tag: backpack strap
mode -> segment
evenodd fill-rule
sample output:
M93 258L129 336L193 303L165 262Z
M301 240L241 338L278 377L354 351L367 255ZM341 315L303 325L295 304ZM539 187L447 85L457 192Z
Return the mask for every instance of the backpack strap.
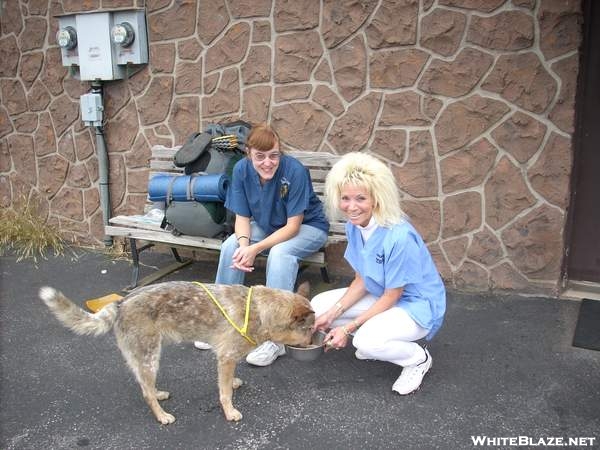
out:
M169 205L173 200L173 185L175 182L177 178L177 176L173 176L169 182L166 193L166 207L170 206Z
M165 212L159 228L167 230L167 228L170 224L167 220L167 210L172 202L173 200L173 185L178 176L173 176L169 181L166 192L165 199ZM175 234L176 229L170 230Z
M194 186L197 176L197 174L192 173L194 174L189 175L189 179L186 188L186 199L189 201L193 201L195 200L194 195Z

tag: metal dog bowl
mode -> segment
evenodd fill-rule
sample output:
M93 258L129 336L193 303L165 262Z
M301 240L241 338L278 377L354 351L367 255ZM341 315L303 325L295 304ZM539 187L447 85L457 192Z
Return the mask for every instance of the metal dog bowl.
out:
M305 347L285 345L286 353L296 360L303 361L313 361L317 359L324 351L324 346L323 342L326 335L327 334L321 331L316 331L312 337L311 344Z

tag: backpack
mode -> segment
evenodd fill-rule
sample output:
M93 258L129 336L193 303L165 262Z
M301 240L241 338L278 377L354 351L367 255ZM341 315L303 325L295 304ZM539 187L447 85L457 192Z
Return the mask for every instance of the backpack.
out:
M149 199L154 202L163 202L166 206L164 217L160 228L168 229L176 236L181 235L200 236L212 238L216 238L227 235L226 210L223 203L229 183L229 177L225 174L205 174L183 175L157 174L150 180L148 191Z
M251 128L249 123L241 120L224 124L209 124L204 131L191 134L174 156L175 166L184 168L185 175L179 176L160 174L151 179L148 190L151 201L164 201L166 206L165 214L161 228L170 229L175 236L182 234L215 238L220 237L225 238L233 232L233 216L224 208L225 195L235 163L245 156L246 140Z

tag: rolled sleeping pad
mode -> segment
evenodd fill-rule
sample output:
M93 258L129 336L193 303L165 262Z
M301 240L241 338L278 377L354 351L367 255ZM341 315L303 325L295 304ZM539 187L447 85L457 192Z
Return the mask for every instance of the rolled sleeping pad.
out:
M187 201L210 202L224 202L229 182L229 177L225 174L185 175L157 174L149 181L148 190L148 196L150 201Z
M226 194L229 183L229 177L222 173L220 174L211 174L191 176L191 186L190 191L194 200L200 202L224 202L226 198Z

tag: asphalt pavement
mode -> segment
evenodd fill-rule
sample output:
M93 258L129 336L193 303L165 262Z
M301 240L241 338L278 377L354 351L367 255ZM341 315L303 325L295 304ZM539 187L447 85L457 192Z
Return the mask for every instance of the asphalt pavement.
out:
M447 316L443 327L429 347L434 363L420 390L409 396L396 395L390 390L401 369L389 363L355 360L352 348L327 353L313 363L299 362L285 355L269 367L259 368L240 362L237 373L246 383L234 394L234 403L244 416L239 423L226 422L220 407L216 382L216 362L212 352L196 350L190 342L164 347L158 386L172 393L162 406L178 419L166 427L155 421L116 346L112 333L99 337L76 336L60 325L36 295L41 285L54 286L82 305L85 300L120 291L130 282L131 268L129 260L77 249L74 254L42 260L17 262L13 255L0 256L0 449L329 449L472 449L482 442L489 448L545 448L577 438L581 448L600 447L600 352L571 346L579 305L577 301L509 295L483 295L449 292ZM213 282L217 257L208 257L164 278ZM169 254L149 253L142 255L144 276L171 259ZM321 283L318 269L304 274L316 291L343 286L348 280L335 278L330 286ZM248 282L262 283L260 270Z

